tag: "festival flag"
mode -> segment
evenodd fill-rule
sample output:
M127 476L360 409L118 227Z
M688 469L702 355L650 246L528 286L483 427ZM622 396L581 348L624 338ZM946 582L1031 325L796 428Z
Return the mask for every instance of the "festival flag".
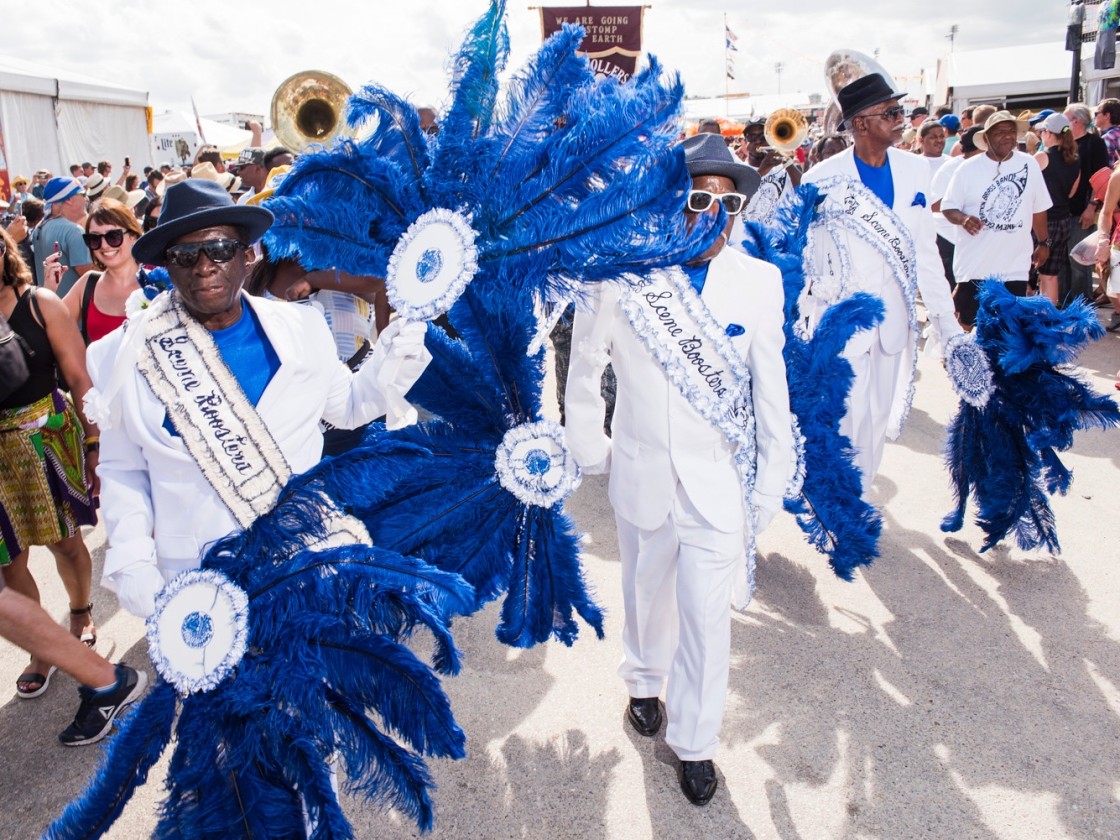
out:
M200 116L192 95L191 97L191 101L193 113L196 121L196 126L200 144L206 144L207 142L202 128Z
M726 14L725 15L725 46L726 68L726 75L728 79L735 79L735 53L737 53L737 47L735 43L738 39L727 23Z

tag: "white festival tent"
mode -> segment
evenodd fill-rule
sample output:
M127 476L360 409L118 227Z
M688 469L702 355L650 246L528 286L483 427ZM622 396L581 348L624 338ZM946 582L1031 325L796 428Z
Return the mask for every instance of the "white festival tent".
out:
M0 130L9 174L31 176L37 169L47 169L56 175L68 174L70 164L106 160L113 164L114 177L119 174L125 158L129 156L134 172L151 163L147 116L148 92L123 87L88 77L6 57L0 57Z
M247 146L252 136L251 132L201 117L196 121L193 115L186 112L170 111L155 116L153 120L153 149L158 164L169 162L178 165L185 160L190 163L201 144L216 145L225 157L235 157L240 150ZM200 126L205 139L199 137Z

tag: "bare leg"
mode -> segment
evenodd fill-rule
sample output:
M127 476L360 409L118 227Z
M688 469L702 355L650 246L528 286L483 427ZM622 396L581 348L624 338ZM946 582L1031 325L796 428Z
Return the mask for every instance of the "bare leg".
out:
M72 536L47 547L55 557L57 570L68 594L71 611L86 609L90 603L92 568L92 560L81 533ZM76 638L81 638L84 633L94 635L95 631L91 613L84 613L76 615L72 612L70 619L70 631Z
M116 680L113 666L75 638L59 625L35 602L11 588L0 589L0 635L27 650L40 662L50 661L83 684L92 688L100 688L111 684Z
M1050 275L1038 274L1039 293L1045 296L1057 307L1059 297L1058 290L1059 288L1057 275Z
M39 590L28 566L29 550L25 550L12 558L10 564L3 567L3 576L6 592L10 590L22 596L38 608L40 601ZM30 651L32 659L24 674L35 673L47 675L51 661ZM35 688L35 684L19 679L16 684L20 691L29 691Z

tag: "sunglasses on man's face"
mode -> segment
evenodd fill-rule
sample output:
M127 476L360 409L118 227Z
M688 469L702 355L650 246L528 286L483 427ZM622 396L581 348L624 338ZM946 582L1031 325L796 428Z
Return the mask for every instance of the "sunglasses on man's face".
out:
M717 200L721 202L729 216L733 216L738 214L744 207L747 197L738 193L724 193L718 194L703 190L691 190L688 195L687 208L690 212L699 213L706 212Z
M196 265L200 254L204 253L210 261L216 264L226 263L232 260L239 250L247 248L247 245L239 241L223 238L194 243L187 243L170 246L165 252L164 256L169 267L190 268Z
M112 229L103 233L87 233L83 235L83 239L88 248L93 252L102 248L103 243L111 248L117 248L122 245L126 232L124 229Z

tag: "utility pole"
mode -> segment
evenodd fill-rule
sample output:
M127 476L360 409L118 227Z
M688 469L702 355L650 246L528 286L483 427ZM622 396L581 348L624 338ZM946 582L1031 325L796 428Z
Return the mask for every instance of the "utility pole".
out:
M783 65L781 62L777 62L774 66L775 72L777 76L777 91L780 95L781 91L781 74L783 69Z
M955 38L959 30L959 25L953 24L950 28L947 38L950 42L950 52L953 53L955 46Z

